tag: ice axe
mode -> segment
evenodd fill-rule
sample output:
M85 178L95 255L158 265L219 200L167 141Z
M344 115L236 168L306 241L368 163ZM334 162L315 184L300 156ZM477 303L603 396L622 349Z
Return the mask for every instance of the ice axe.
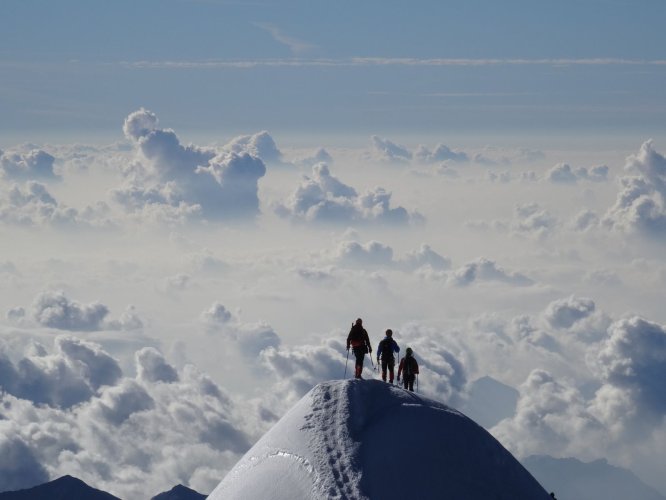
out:
M349 356L349 349L347 349L347 353L345 367L344 375L343 379L346 379L346 374L348 362Z

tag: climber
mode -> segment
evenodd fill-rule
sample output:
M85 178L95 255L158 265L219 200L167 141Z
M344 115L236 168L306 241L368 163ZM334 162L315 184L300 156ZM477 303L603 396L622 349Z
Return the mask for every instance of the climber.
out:
M399 383L403 373L403 378L404 388L414 392L414 382L419 372L419 367L417 362L413 355L413 350L409 347L405 350L406 355L401 360L399 366L397 378Z
M365 353L372 353L371 346L367 331L362 327L362 319L358 318L351 328L347 338L347 349L349 352L350 346L356 359L355 370L355 378L360 379L363 367Z
M387 368L389 372L389 383L393 384L395 360L394 353L398 353L400 349L397 343L392 337L393 333L391 329L387 329L385 338L378 344L377 351L377 365L380 366L380 357L381 359L381 366L382 380L386 382Z

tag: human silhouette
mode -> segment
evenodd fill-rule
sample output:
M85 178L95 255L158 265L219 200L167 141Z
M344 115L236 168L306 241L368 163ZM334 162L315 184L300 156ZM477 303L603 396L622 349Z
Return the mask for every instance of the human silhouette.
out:
M362 378L361 374L362 372L365 354L372 352L371 346L367 331L362 327L362 319L358 318L351 328L347 338L347 350L351 348L356 359L355 368L355 378L360 379Z
M397 378L398 382L400 382L401 374L403 375L403 380L404 388L410 391L414 391L413 387L416 376L419 372L419 367L417 362L413 355L413 351L409 346L405 352L405 356L401 360L399 366Z
M400 349L397 343L392 337L393 333L391 329L387 329L385 338L378 344L377 351L377 364L380 365L380 358L381 360L381 372L382 380L386 382L387 372L387 367L389 372L389 383L393 384L394 376L395 358L393 353L398 353Z

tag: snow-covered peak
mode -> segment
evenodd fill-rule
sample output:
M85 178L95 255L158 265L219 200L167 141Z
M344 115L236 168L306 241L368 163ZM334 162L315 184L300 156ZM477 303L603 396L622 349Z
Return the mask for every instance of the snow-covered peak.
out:
M467 417L443 404L377 380L348 380L320 383L308 393L268 432L252 447L209 496L211 500L296 499L420 499L463 498L468 500L513 499L548 500L550 496L510 453L485 430Z

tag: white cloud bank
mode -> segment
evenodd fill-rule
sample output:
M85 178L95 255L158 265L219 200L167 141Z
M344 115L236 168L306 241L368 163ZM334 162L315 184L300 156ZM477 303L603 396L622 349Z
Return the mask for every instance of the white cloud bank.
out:
M666 158L655 150L651 141L646 141L641 147L638 153L627 158L625 170L636 175L623 176L619 180L620 190L615 203L605 214L603 221L606 226L625 232L636 232L646 235L662 238L666 237Z
M391 208L391 193L386 191L381 186L360 194L352 187L345 184L332 175L327 165L319 163L313 167L311 176L305 176L301 184L284 202L277 204L275 210L278 215L300 222L336 223L340 224L361 223L405 224L422 221L422 216L416 213L411 213L402 207Z
M109 208L104 202L100 202L81 211L58 202L43 183L28 180L24 185L13 184L7 192L0 189L0 221L10 225L27 226L37 226L50 225L56 227L110 227L112 223L107 216Z
M95 302L87 304L68 298L62 290L46 290L39 293L35 298L31 307L32 317L37 324L45 327L71 331L127 330L139 329L143 327L143 322L136 312L135 307L130 304L118 319L110 320L106 319L110 311L107 306L99 302ZM7 312L6 317L11 320L21 323L26 321L26 310L22 307L14 307Z
M143 108L132 113L126 118L123 128L126 137L134 143L140 153L139 160L146 163L147 168L130 168L124 186L113 191L113 198L131 212L155 216L164 220L181 220L200 217L215 220L239 217L252 217L258 214L259 206L258 193L258 180L265 175L266 167L259 157L244 152L224 151L219 152L194 146L183 146L173 130L158 128L158 121L155 114ZM250 149L258 153L263 153L266 135L260 134L253 139L238 140L236 144L238 150Z
M0 344L0 413L0 480L0 491L29 486L68 473L123 498L145 498L164 490L166 485L184 483L199 491L211 491L224 474L249 447L255 436L249 429L236 403L206 376L189 366L180 372L167 362L159 351L152 348L140 349L135 356L137 377L125 376L116 361L96 345L67 336L58 336L51 355L43 345L36 345L15 364L6 357L4 344Z
M546 177L547 180L554 183L573 184L579 181L586 180L594 182L602 182L607 180L609 170L608 166L603 165L589 168L583 167L572 167L566 163L561 163L556 165L547 172Z
M54 170L54 166L55 158L44 150L38 149L30 149L27 151L0 151L0 177L9 180L41 180L46 181L59 179Z

